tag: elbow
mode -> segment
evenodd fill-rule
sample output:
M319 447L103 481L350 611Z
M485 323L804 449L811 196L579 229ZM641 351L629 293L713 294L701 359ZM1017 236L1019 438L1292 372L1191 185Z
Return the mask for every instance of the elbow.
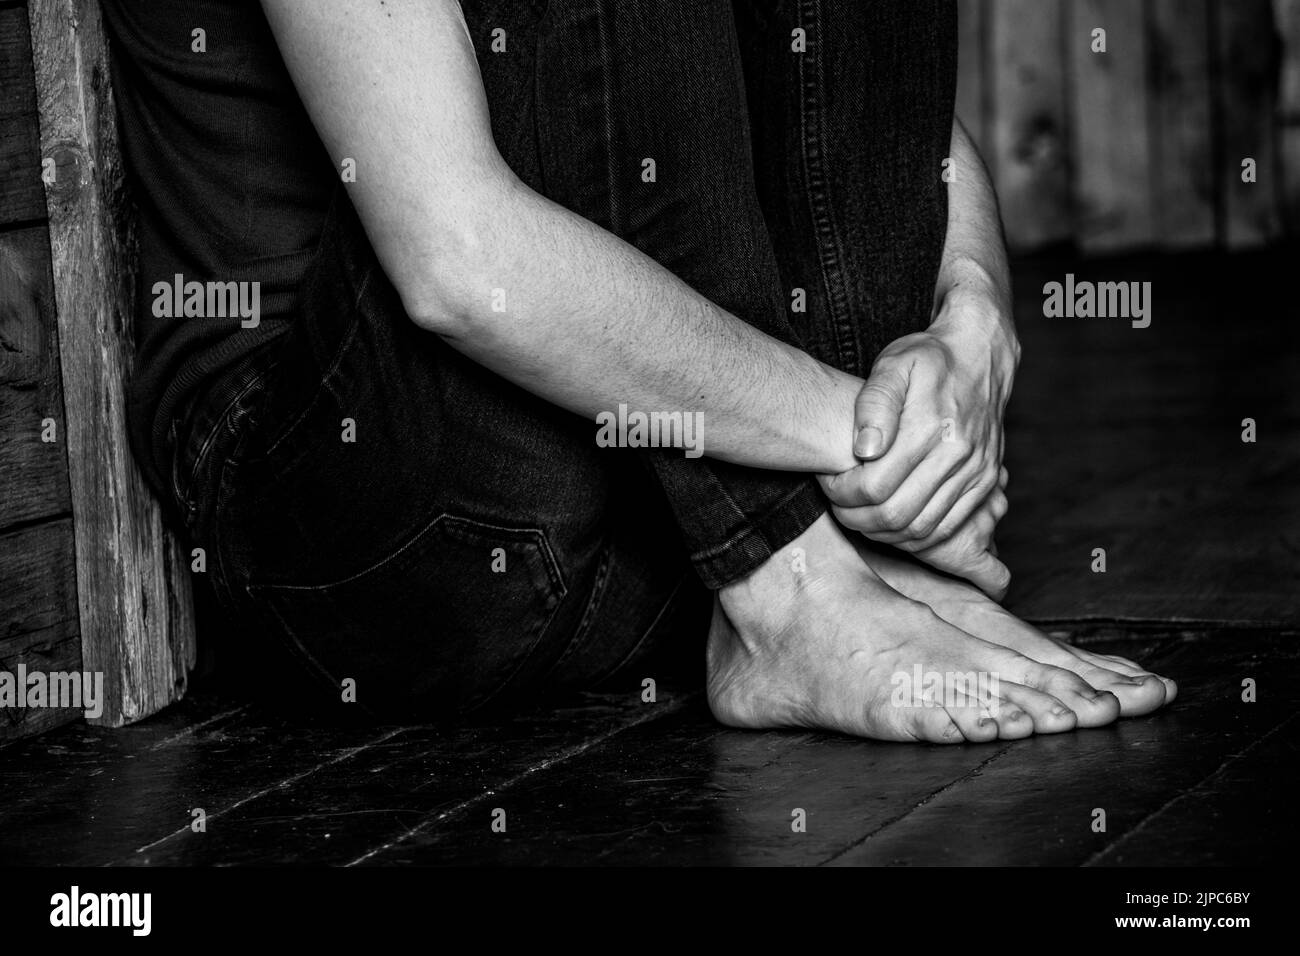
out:
M459 338L475 332L482 323L494 318L493 297L499 287L508 285L501 274L511 256L511 237L501 229L501 221L512 221L514 201L517 195L506 176L480 175L476 180L461 179L425 193L422 198L397 211L390 208L388 224L375 248L409 318L419 327L445 337Z
M393 279L404 309L410 320L420 328L447 338L461 338L469 333L490 304L491 291L485 266L492 259L481 230L475 223L463 221L438 225L435 234L407 245Z

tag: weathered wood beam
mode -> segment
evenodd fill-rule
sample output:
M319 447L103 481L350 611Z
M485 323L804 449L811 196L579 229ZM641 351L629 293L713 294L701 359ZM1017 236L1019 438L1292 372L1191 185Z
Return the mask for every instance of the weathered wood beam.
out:
M133 357L132 233L117 141L106 41L95 0L32 0L29 6L43 161L53 160L55 174L46 191L56 298L74 529L83 667L104 673L106 705L99 723L116 726L146 717L182 695L194 656L194 629L188 567L132 457L127 440L124 392Z

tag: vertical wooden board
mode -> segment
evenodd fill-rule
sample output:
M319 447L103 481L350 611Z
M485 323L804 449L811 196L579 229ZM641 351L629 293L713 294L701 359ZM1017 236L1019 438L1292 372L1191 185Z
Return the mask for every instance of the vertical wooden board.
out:
M1069 204L1067 164L1064 73L1061 60L1062 0L995 0L989 6L991 97L992 163L1009 243L1016 252L1072 237L1072 218Z
M1281 164L1282 214L1287 233L1300 236L1300 0L1273 0L1276 27L1283 44L1278 110L1279 160Z
M1165 248L1183 248L1213 245L1215 235L1215 191L1213 129L1211 118L1210 42L1207 0L1150 0L1149 21L1153 168L1152 183L1156 242Z
M45 214L44 198L40 180L40 163L36 106L29 31L25 9L18 7L0 10L0 225L19 221L43 218Z
M0 225L44 219L46 212L45 200L42 195L37 126L33 117L23 115L0 120L0 169L6 172L0 180Z
M25 10L21 7L0 9L0 119L21 115L35 115L36 108L35 92L31 61L30 33Z
M1277 42L1271 0L1234 0L1211 6L1211 23L1216 35L1216 96L1221 144L1217 173L1223 194L1223 223L1221 239L1232 249L1266 244L1280 235L1279 197L1281 193L1275 151L1277 145L1274 113L1278 75ZM1256 162L1256 182L1243 182L1243 160L1250 158Z
M47 193L67 428L70 484L76 536L78 598L85 667L104 672L107 702L100 722L115 726L147 716L181 695L194 660L194 634L188 569L163 524L161 510L144 483L130 453L126 432L124 391L133 356L130 262L131 248L105 41L98 4L90 0L32 0L29 7L43 156L54 159L58 174Z
M1087 251L1111 251L1150 244L1153 234L1150 132L1147 91L1147 58L1144 4L1133 0L1071 0L1067 25L1073 184L1080 245ZM1095 30L1105 30L1105 52L1094 52Z
M0 529L66 513L69 509L65 431L60 388L53 290L50 279L50 247L45 225L0 233L0 489ZM5 624L5 607L0 598L0 630Z
M81 667L71 520L67 518L0 534L0 670L17 676L20 667L45 673L79 671ZM0 708L0 745L81 718L81 711L49 707L6 707Z
M959 54L956 96L956 114L982 152L986 152L988 144L985 106L986 90L986 60L984 42L985 0L958 0L959 38Z

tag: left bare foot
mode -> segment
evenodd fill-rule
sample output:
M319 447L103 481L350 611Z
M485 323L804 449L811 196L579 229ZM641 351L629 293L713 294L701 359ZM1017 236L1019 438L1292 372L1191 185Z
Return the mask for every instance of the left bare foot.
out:
M1172 680L1149 672L1134 662L1118 656L1096 654L1058 641L1008 612L973 586L935 572L909 559L887 556L865 544L856 544L862 559L887 584L907 597L927 604L943 620L983 640L998 644L1041 662L1072 671L1096 689L1112 692L1121 704L1121 716L1135 716L1149 713L1175 700L1178 685Z

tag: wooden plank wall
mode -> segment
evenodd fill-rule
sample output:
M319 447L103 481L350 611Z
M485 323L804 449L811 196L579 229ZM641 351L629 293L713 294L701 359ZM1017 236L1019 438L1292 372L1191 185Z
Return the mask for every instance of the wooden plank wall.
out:
M182 695L196 654L188 559L164 524L161 508L143 481L130 450L126 432L125 389L134 358L134 217L126 196L109 72L108 51L97 0L28 0L42 159L52 162L57 174L46 191L67 428L69 484L73 512L83 667L104 674L105 702L100 722L114 727L148 716Z
M1300 0L958 0L962 44L957 109L991 166L1013 250L1024 252L1069 241L1086 253L1112 253L1145 248L1254 247L1300 233ZM1243 160L1253 160L1255 182L1243 182ZM1105 50L1095 49L1098 30L1105 30Z
M195 652L188 562L163 524L161 510L141 479L126 438L124 389L133 357L133 233L118 149L106 48L96 0L0 1L0 491L0 671L86 671L103 674L103 710L94 722L115 726L148 716L182 695ZM0 744L82 716L81 709L6 707L0 708Z
M0 671L15 675L22 668L47 672L81 669L81 655L70 492L68 482L65 421L60 378L49 235L41 173L37 111L27 10L24 5L0 6ZM82 716L78 711L43 708L0 708L0 743L39 732Z

